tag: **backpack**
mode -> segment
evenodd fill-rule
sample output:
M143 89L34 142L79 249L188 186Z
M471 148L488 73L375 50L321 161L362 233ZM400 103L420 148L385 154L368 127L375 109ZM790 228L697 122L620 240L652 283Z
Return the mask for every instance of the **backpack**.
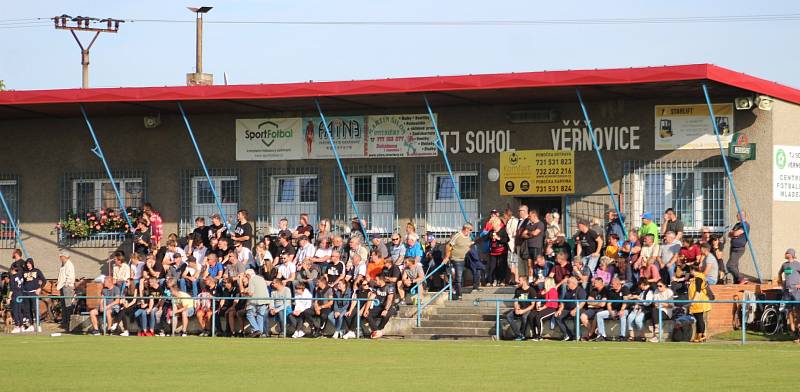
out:
M672 341L679 342L687 342L691 340L693 333L693 329L692 325L695 321L694 317L689 315L684 314L676 318L673 322L673 327L671 337Z

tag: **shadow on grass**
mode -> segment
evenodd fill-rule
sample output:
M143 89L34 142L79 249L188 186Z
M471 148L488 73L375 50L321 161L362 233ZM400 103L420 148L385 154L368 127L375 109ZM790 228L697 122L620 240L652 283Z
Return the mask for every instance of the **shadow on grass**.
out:
M793 336L786 333L782 333L774 335L765 335L764 333L756 331L746 331L746 341L761 341L765 342L769 341L780 342L785 342L794 340ZM740 341L742 337L742 333L741 329L736 331L730 331L717 334L712 337L715 339L725 341Z

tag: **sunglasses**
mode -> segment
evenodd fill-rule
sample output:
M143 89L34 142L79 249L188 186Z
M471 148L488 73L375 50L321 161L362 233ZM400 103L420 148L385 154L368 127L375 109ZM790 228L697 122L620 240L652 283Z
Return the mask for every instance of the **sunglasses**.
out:
M666 286L662 285L657 285L658 288L663 288Z

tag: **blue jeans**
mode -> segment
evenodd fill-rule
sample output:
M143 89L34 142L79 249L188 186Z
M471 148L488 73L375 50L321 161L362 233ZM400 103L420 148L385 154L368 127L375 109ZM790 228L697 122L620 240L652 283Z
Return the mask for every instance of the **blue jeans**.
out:
M340 311L340 315L337 317L335 317L335 311L333 311L328 314L328 319L329 323L335 326L335 331L341 333L345 332L343 327L345 315L346 310L344 311Z
M607 338L605 327L605 320L611 317L610 311L606 310L602 311L597 313L596 318L597 328L600 335ZM620 331L619 336L624 337L626 336L627 328L626 310L622 310L617 313L617 317L619 318L620 322Z
M134 316L137 320L141 331L145 331L148 330L148 316L147 309L139 308L141 309L137 309L134 313Z
M267 305L247 305L246 312L246 317L252 328L255 332L263 333L264 324L264 320L266 313L267 309Z
M180 290L184 292L188 292L187 289L187 280L185 279L179 279L178 281ZM198 295L198 281L196 280L192 282L192 296L195 297Z
M635 334L637 330L638 331L642 331L644 328L644 319L646 312L643 308L638 310L633 310L628 313L627 318L628 329Z
M592 255L583 257L583 259L584 265L588 266L593 275L597 267L599 260L599 256L590 256Z
M465 267L465 263L463 260L459 261L455 260L451 260L453 269L454 270L453 289L455 293L455 298L461 297L461 293L463 284L463 275Z
M271 330L272 323L276 323L278 326L277 330L280 335L285 329L285 323L284 323L282 311L280 311L274 315L266 314L264 318L264 323L265 325L263 333L268 335ZM287 310L287 320L288 318L288 313L290 313L290 310Z

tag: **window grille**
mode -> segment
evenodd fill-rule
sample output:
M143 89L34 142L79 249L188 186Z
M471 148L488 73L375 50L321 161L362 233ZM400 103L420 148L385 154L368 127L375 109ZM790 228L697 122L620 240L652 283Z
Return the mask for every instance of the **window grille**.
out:
M309 215L309 223L316 226L320 218L319 213L320 207L320 178L316 168L301 167L297 168L260 168L258 178L258 218L256 224L259 234L277 234L279 222L282 218L287 218L290 230L298 226L300 214L305 213Z
M63 247L119 247L126 238L124 231L127 224L119 212L119 203L111 183L104 172L74 172L65 174L62 180L62 199L59 222L57 229L59 245ZM116 170L112 172L126 207L132 215L131 220L135 220L147 198L147 180L144 172L132 170Z
M566 213L561 215L561 223L562 229L568 239L576 233L578 221L583 220L590 222L597 222L604 228L606 221L606 212L614 208L609 194L592 194L588 195L569 195L566 199Z
M349 183L362 220L366 221L366 232L385 236L399 229L397 209L397 197L398 189L396 168L392 166L378 165L365 165L344 167ZM349 231L351 219L356 215L337 167L333 172L334 195L332 216L336 229L345 233Z
M204 172L200 169L190 169L183 172L181 182L182 186L181 193L181 200L179 232L181 236L186 235L194 229L194 222L196 218L201 217L205 218L207 224L211 224L210 216L219 212L213 193ZM211 179L218 194L224 215L223 220L235 225L237 212L240 208L240 183L238 169L218 168L209 170Z
M674 209L679 219L684 222L686 233L699 232L702 227L709 227L712 231L721 232L728 223L727 212L729 207L728 184L721 162L717 157L703 161L624 161L623 191L624 211L628 212L627 217L628 228L640 226L640 215L645 212L653 213L656 223L660 225L665 210L670 207Z
M5 200L15 219L15 223L19 225L20 220L19 210L20 212L19 181L16 176L0 174L0 190L2 190ZM7 211L0 204L0 248L15 248L17 245L17 239Z
M464 223L454 187L446 169L443 165L418 165L416 172L416 223L418 231L425 232L431 232L438 235L445 235L459 230ZM481 185L480 178L481 168L480 164L452 163L452 170L470 223L477 225L481 215Z

